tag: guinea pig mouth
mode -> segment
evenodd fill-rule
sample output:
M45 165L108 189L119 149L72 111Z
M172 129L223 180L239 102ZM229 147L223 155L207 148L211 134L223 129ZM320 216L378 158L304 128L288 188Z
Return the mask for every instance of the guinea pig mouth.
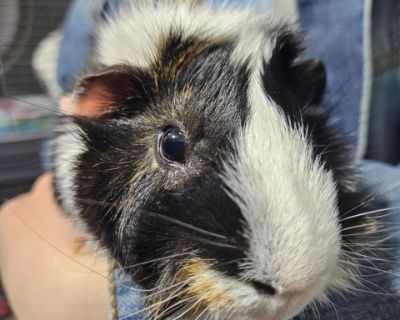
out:
M184 293L178 300L183 301L190 300L193 304L193 318L191 315L186 319L203 319L201 314L214 316L219 319L234 320L238 319L261 320L284 320L289 319L298 313L319 294L324 290L325 285L324 281L318 281L301 290L292 292L288 291L284 292L267 283L262 283L254 280L250 281L241 280L235 277L227 276L220 272L214 270L208 262L199 258L193 258L184 263L176 281L187 283Z
M260 295L257 297L258 303L255 307L249 309L242 318L244 319L269 320L286 320L291 318L299 313L309 304L319 296L324 290L324 284L317 283L303 291L286 293L282 294L276 293L273 295Z

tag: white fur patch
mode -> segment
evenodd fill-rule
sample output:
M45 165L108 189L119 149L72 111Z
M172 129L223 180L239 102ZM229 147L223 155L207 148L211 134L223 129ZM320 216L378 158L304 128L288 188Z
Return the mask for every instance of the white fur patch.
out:
M261 45L251 58L253 71L251 77L248 94L250 113L250 119L235 143L237 147L237 156L226 165L225 180L232 192L232 196L239 206L245 219L246 236L250 246L247 256L248 261L241 266L246 270L242 277L271 284L282 295L301 293L303 297L294 307L287 306L285 313L293 315L323 291L337 267L340 250L340 237L335 184L331 173L324 170L320 162L313 158L312 146L308 144L304 128L291 126L278 106L265 95L261 80L262 63L265 52Z
M166 35L175 30L182 31L184 36L196 36L200 39L210 38L215 39L227 39L235 37L242 32L244 26L253 25L248 21L253 21L257 17L250 8L226 7L213 8L205 5L191 7L185 2L177 1L175 5L164 1L150 6L148 1L130 1L122 6L104 26L99 29L98 36L97 58L99 62L105 65L125 63L142 67L146 67L155 61Z
M55 164L54 163L55 171L55 179L61 200L62 205L67 214L71 216L73 220L84 233L87 234L85 226L81 222L81 210L77 207L76 200L76 185L75 180L77 172L76 166L79 164L79 156L85 152L87 148L81 138L82 131L77 124L70 122L59 129L62 133L58 136L54 142Z

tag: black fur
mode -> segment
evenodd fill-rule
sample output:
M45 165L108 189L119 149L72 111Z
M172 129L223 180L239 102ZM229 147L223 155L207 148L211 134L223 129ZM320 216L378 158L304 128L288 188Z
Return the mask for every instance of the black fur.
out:
M213 267L224 274L235 277L239 273L238 264L244 257L244 253L247 248L247 243L242 234L242 228L240 224L242 217L240 210L227 194L224 189L224 185L216 173L204 172L180 192L171 192L165 191L158 194L151 205L145 208L138 222L145 231L146 237L140 236L132 240L135 261L144 262L150 259L161 258L167 253L172 254L179 252L193 252L192 256L196 256L214 261ZM138 278L143 287L153 287L156 281L161 275L157 273L163 270L147 270L151 267L144 266L138 273ZM144 283L150 280L145 277L151 273L155 279L149 283ZM201 229L197 231L189 226ZM178 264L183 259L177 259ZM148 241L150 235L152 242Z
M160 258L177 252L194 250L199 257L221 262L215 266L220 271L233 276L238 274L237 260L243 257L246 245L242 235L242 217L240 211L225 191L225 187L218 176L221 157L233 152L230 140L244 123L248 112L247 99L248 73L245 66L239 70L230 63L231 43L206 43L188 39L174 33L168 39L157 63L146 71L124 66L115 67L94 78L98 83L85 82L82 90L92 90L91 85L101 85L103 89L116 93L116 105L110 113L100 119L78 118L73 119L83 130L82 138L89 149L79 159L78 175L75 181L78 197L77 201L82 212L82 217L90 230L113 255L121 265L126 267L130 265ZM171 166L157 156L157 137L165 126L172 124L182 129L187 139L186 164ZM137 280L146 288L153 287L163 271L158 264L145 264L137 271ZM224 240L200 234L162 218L168 217L223 236ZM142 164L145 168L135 181L131 180ZM150 170L153 159L157 159L158 170ZM235 249L218 246L219 242L239 247ZM180 65L176 65L176 59L183 56L187 57ZM113 82L117 76L119 84ZM130 96L125 101L122 96ZM111 71L112 77L106 78ZM91 93L83 91L83 95Z
M336 183L338 195L338 205L340 218L348 217L368 210L369 206L368 197L369 191L358 179L352 167L352 160L350 151L341 135L329 122L329 116L326 108L321 107L326 81L325 70L321 62L314 60L300 61L302 50L301 44L301 36L284 28L279 30L280 34L277 38L277 42L270 61L264 63L263 82L266 94L274 100L284 113L291 125L298 128L302 126L307 133L314 150L315 158L319 157L327 170L333 173ZM342 225L343 230L350 225L362 224L365 218L361 217L357 219L347 220ZM342 238L346 242L351 241L344 233ZM347 185L352 184L351 191Z

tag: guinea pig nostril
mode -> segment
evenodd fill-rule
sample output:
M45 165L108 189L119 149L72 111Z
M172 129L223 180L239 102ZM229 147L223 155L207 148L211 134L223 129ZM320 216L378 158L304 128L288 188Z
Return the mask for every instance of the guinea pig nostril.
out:
M269 295L275 295L276 293L276 289L274 289L271 285L254 280L252 280L251 283L253 286L259 293Z

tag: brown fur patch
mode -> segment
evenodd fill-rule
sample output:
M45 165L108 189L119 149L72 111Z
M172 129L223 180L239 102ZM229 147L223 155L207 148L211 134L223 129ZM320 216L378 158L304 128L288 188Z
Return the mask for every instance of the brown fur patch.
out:
M213 274L209 266L205 261L198 259L194 260L190 260L183 265L182 272L182 277L191 280L188 286L186 296L194 298L199 301L199 306L206 307L210 310L218 310L230 307L234 305L234 300L229 295L228 289L220 288L216 285L219 281Z
M183 265L179 273L174 276L172 283L158 283L158 287L171 287L171 290L166 290L161 294L156 294L146 301L146 305L150 313L150 319L157 319L169 316L168 312L177 312L178 316L182 311L180 308L184 310L191 308L189 312L185 314L185 318L194 319L206 309L211 312L231 308L235 302L229 295L229 289L219 288L216 284L220 282L208 264L204 260L197 258L186 261ZM179 311L172 310L176 307Z

